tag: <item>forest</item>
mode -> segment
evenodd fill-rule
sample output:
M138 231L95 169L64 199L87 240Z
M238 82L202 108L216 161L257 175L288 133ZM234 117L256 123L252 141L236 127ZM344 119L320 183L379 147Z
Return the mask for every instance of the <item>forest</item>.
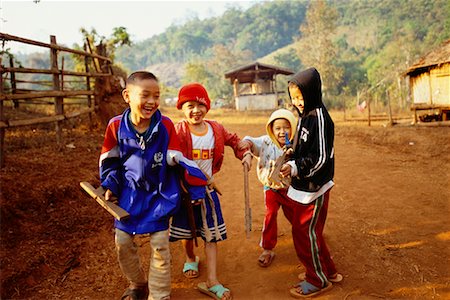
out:
M159 76L165 87L165 97L174 97L179 86L184 82L201 81L209 90L213 99L221 98L230 103L232 95L232 86L224 77L224 73L239 66L256 61L289 68L294 71L314 65L321 73L324 84L324 99L327 105L333 108L340 108L344 105L353 105L358 95L364 95L367 91L383 105L383 97L389 89L391 95L398 100L396 109L407 109L406 88L401 74L421 56L450 38L450 2L443 0L380 0L318 1L300 0L295 1L275 1L259 2L245 10L230 6L222 16L200 20L194 13L184 24L172 25L163 33L152 36L143 41L128 40L124 43L116 43L111 47L117 67L127 72L142 69L150 70ZM25 65L41 68L49 64L47 54L34 53L27 55L16 55L16 60ZM107 39L98 35L93 28L90 32L83 28L80 31L80 40L87 36L95 43ZM285 89L285 80L281 79L278 89ZM68 57L66 61L67 66L76 65ZM108 40L114 40L117 36L117 29ZM120 27L120 34L126 34L126 28Z

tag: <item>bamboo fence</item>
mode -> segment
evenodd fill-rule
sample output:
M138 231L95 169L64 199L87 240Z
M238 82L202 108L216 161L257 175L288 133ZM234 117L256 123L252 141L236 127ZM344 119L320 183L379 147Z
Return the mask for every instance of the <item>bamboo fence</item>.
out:
M94 53L87 39L84 45L84 51L73 49L58 45L55 36L50 36L50 43L45 43L11 35L0 32L0 40L4 43L10 41L47 48L50 53L50 69L39 69L19 67L14 66L13 57L9 58L9 66L5 66L0 55L0 167L4 167L4 141L6 130L15 127L48 123L55 123L56 139L59 146L62 142L62 121L88 113L91 121L91 114L95 111L98 101L93 101L92 97L99 98L102 92L96 85L92 91L91 86L91 79L105 78L108 82L113 75L111 66L112 62L111 58ZM18 109L21 103L36 103L36 99L40 99L39 104L49 104L54 105L54 115L27 119L6 119L4 112L5 102L11 100L13 108ZM84 72L64 70L64 56L60 57L61 53L68 53L81 56L84 60L85 68ZM18 80L16 74L46 74L52 76L52 80L40 81ZM73 103L64 102L64 99L84 97L87 101L80 101L76 104L84 104L87 106L76 111L65 112L64 107ZM36 84L52 88L50 90L42 90L20 89L16 86L25 83ZM85 85L84 89L67 90L64 84L69 82L75 82ZM5 79L10 81L10 88L5 91L4 86ZM77 80L67 80L67 77L72 78L76 76ZM95 73L91 71L90 65L94 66ZM58 58L61 58L61 66L58 66ZM51 100L42 101L43 97ZM91 52L86 52L88 47Z

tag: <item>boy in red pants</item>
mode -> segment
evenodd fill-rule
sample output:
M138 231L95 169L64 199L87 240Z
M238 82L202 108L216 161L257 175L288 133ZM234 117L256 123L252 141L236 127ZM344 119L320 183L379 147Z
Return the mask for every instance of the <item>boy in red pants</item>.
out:
M291 185L288 190L287 196L296 202L294 215L292 221L292 235L297 255L306 269L305 278L294 288L290 290L291 296L298 298L311 297L332 288L332 282L342 281L342 275L338 273L323 236L323 231L327 214L330 191L334 184L333 180L334 172L334 124L327 110L322 102L321 81L319 72L315 68L311 68L293 75L288 85L289 94L293 104L299 111L301 118L299 122L296 147L292 159L281 167L281 176L291 176Z

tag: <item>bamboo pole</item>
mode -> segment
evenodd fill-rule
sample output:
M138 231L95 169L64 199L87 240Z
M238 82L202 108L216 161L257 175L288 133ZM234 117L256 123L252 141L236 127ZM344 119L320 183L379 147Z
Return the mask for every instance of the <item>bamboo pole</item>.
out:
M4 128L0 126L0 168L4 168L4 144L5 130ZM3 101L0 101L0 123L4 123L3 105ZM0 72L0 94L3 95L3 73ZM0 55L0 67L2 64L2 58Z
M76 54L98 58L104 60L112 62L110 58L95 54L69 48L50 43L50 44L32 40L15 36L3 33L0 32L0 39L6 41L15 41L27 44L44 47L49 48L55 50L63 51Z
M61 60L61 77L60 90L62 90L63 92L64 88L64 55Z
M390 126L393 126L394 123L393 123L391 107L390 94L389 89L387 89L386 92L387 101L388 107L389 123Z
M7 122L0 122L0 128L4 127L7 128L17 127L24 126L42 124L56 122L70 119L88 113L92 113L94 110L94 108L88 108L75 112L67 113L63 115L59 115L43 117L35 118L24 120L10 120Z
M17 87L16 83L15 72L10 72L10 81L12 90L11 91L12 94L16 94L17 92ZM14 60L13 56L10 56L9 59L9 63L11 68L14 68ZM14 109L15 109L19 108L19 104L17 100L15 100L14 99L13 104Z
M85 72L88 73L89 73L89 64L88 57L86 56L84 57L85 67ZM88 76L86 76L86 90L90 91L90 77ZM93 107L92 106L92 99L90 95L88 95L87 98L88 102L87 103L89 108ZM89 113L89 119L90 125L92 128L93 124L92 115L93 114ZM86 52L86 42L84 45L84 49Z
M65 97L72 96L89 95L93 95L96 93L93 91L82 90L76 91L39 91L28 93L18 94L14 95L10 94L1 94L0 97L0 101L6 100L27 99L43 98L52 97Z
M89 39L86 36L86 43L89 49L89 51L92 55L93 53L90 43ZM99 66L98 68L97 63L95 59L96 58L92 59L93 64L95 69L98 74L99 72ZM88 49L84 49L85 51ZM99 64L100 66L100 62L98 62Z
M63 115L64 111L63 102L63 97L59 96L55 96L55 115ZM62 121L57 121L55 126L57 143L58 145L62 145ZM53 48L51 50L51 58L50 56L51 64L51 70L58 70L57 50ZM60 80L58 73L53 73L53 89L56 91L61 90ZM51 44L56 44L56 37L52 35L50 36Z
M21 68L13 68L1 67L0 72L4 73L8 72L23 73L28 73L49 74L58 74L62 73L67 76L78 76L83 77L87 76L94 77L107 77L112 75L109 73L87 73L83 72L67 71L53 70L43 69Z

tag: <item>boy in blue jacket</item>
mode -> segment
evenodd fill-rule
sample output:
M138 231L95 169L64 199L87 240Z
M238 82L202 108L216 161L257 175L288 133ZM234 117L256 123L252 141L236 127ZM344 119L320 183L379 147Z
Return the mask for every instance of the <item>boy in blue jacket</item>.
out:
M178 163L183 169L192 199L204 199L206 178L195 163L183 157L173 123L158 110L160 95L158 79L152 73L142 71L131 74L128 78L122 95L129 107L124 113L111 119L107 127L99 163L101 184L106 189L105 198L109 201L113 195L117 196L119 205L129 213L130 217L124 221L115 221L115 242L120 268L131 284L123 294L122 299L150 299L169 299L171 290L170 257L168 229L170 216L179 208L180 198L180 172L173 167ZM152 250L148 283L141 266L134 238L135 234L150 234L150 243Z

